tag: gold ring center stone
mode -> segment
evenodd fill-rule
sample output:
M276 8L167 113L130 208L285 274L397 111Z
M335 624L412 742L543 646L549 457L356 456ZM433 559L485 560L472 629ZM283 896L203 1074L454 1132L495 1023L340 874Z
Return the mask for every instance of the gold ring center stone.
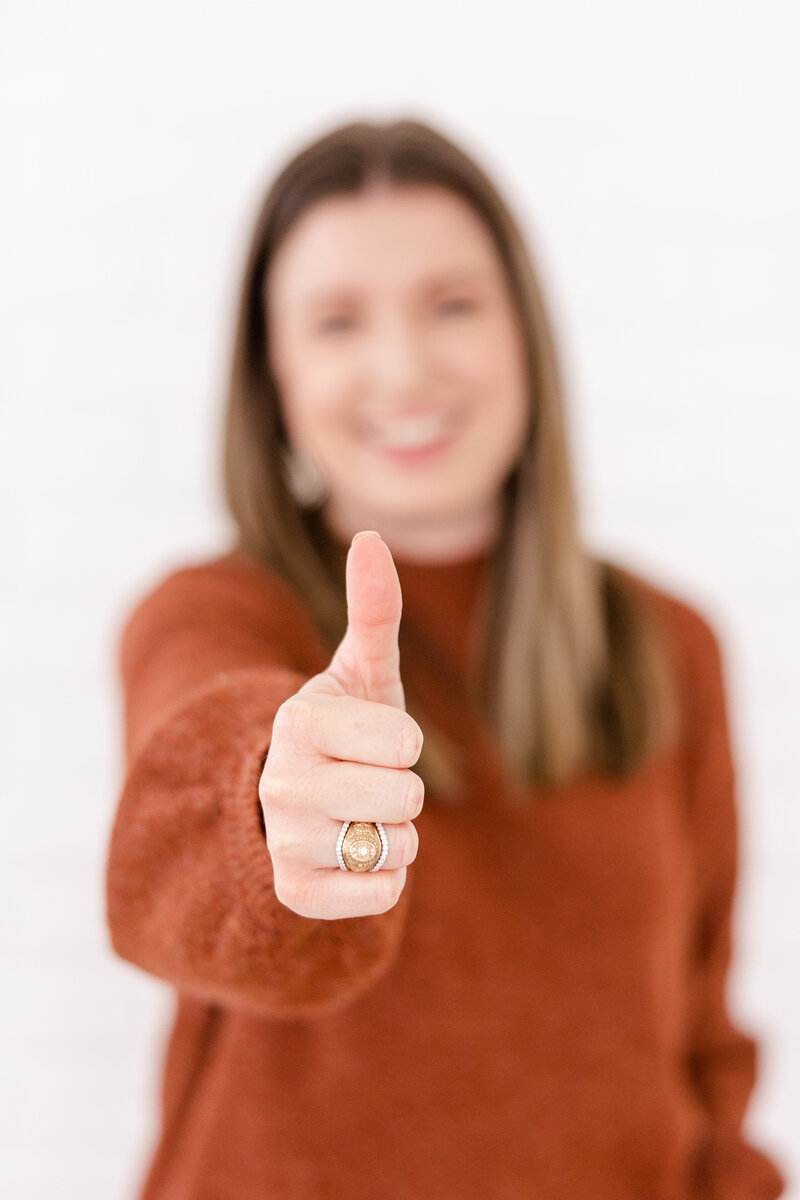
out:
M342 843L342 856L348 869L355 871L362 871L370 869L379 860L382 850L382 843L378 832L373 823L365 822L354 822L349 827Z

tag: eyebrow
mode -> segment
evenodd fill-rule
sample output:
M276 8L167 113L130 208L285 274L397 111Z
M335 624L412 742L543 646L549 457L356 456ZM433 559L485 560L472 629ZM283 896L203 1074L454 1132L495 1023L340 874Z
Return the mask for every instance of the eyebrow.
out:
M496 278L496 271L486 267L466 267L451 268L433 273L421 281L420 290L426 292L449 286L480 283ZM358 287L350 282L332 285L305 293L300 296L300 302L309 307L315 307L328 303L333 303L349 299L358 294Z

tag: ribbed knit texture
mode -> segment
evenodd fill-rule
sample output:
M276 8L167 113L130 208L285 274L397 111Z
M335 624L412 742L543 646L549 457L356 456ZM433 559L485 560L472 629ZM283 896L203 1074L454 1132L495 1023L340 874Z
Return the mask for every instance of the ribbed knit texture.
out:
M446 806L429 792L416 825L421 843L398 904L382 915L329 921L298 916L277 900L261 818L258 784L277 707L330 660L303 607L285 583L233 552L171 572L149 590L130 614L121 633L119 666L124 698L126 765L110 842L106 875L108 927L115 953L175 987L175 1020L165 1049L160 1131L137 1194L143 1200L772 1200L784 1190L779 1167L746 1140L741 1128L756 1076L756 1041L731 1019L726 1002L738 852L736 790L719 641L706 617L683 600L633 575L669 632L683 695L684 730L678 743L623 785L588 774L571 785L531 795L524 809L514 805L493 742L457 688L472 608L487 561L481 554L452 564L417 564L396 558L405 612L438 642L443 661L401 662L401 675L414 680L430 718L460 740L470 768L462 805Z

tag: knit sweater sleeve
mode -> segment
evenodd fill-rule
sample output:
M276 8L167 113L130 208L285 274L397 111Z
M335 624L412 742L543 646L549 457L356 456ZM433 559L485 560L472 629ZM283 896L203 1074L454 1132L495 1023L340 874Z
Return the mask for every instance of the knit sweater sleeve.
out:
M119 642L119 670L124 698L126 765L106 862L106 918L114 951L125 960L204 1000L270 1017L310 1016L346 1004L387 972L395 958L405 922L410 878L394 907L381 914L330 920L300 916L276 898L258 788L276 711L326 660L314 658L315 630L291 602L286 584L271 588L251 574L240 577L201 566L177 570L146 595L126 621Z
M748 1141L742 1130L746 1111L757 1076L758 1045L755 1039L736 1025L727 1006L727 985L731 961L739 851L739 834L737 789L726 698L726 681L719 640L705 617L696 623L695 657L690 705L689 770L697 885L690 988L689 1075L708 1118L707 1135L699 1167L708 1200L769 1200L782 1194L786 1182L772 1161Z

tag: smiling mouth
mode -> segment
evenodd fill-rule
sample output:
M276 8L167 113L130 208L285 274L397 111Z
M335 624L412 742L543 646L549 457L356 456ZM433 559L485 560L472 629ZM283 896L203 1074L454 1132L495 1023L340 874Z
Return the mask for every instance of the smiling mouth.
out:
M376 449L391 453L420 453L442 447L451 440L458 426L458 421L451 415L428 414L384 421L379 427L373 426L367 434L368 441Z

